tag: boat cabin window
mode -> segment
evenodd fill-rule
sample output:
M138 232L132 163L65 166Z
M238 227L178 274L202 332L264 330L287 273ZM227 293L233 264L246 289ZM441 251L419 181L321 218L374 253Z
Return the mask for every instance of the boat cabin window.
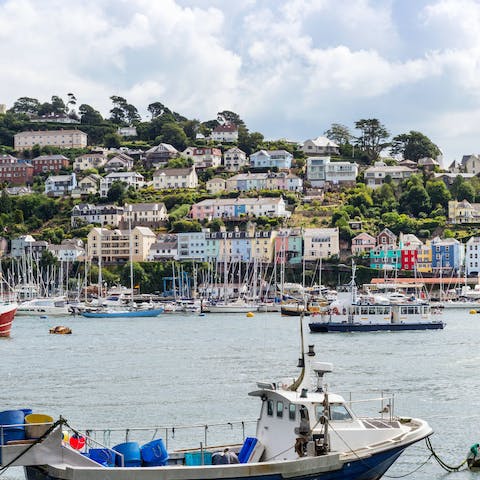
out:
M273 416L274 405L273 404L273 400L268 400L267 403L267 415L269 416Z
M296 405L294 404L289 404L289 419L294 421L296 417Z
M283 402L281 401L277 401L277 417L283 417Z
M350 414L344 405L338 404L329 404L329 414L330 420L337 421L353 420ZM316 405L315 410L316 418L318 421L323 414L324 409L323 405Z

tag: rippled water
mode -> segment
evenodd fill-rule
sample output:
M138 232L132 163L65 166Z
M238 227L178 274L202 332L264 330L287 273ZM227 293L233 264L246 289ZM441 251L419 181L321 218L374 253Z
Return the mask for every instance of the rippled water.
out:
M166 314L157 318L111 319L16 317L10 339L0 339L0 410L28 407L55 417L62 415L78 428L197 424L257 418L260 402L246 394L255 388L256 380L274 381L298 375L296 365L299 349L298 319L281 317L276 312L247 318L242 314L196 316ZM389 390L395 392L395 414L425 418L435 430L432 442L438 453L447 463L458 464L463 460L471 444L480 441L480 350L478 346L480 331L480 315L471 315L466 311L450 311L443 314L448 326L442 331L387 332L344 334L306 334L307 342L315 344L318 359L334 363L334 372L327 377L330 390L339 393ZM423 442L407 450L386 475L393 476L403 475L413 470L428 458L428 452ZM408 478L416 479L440 478L447 474L431 459L428 464ZM49 335L49 327L64 323L73 329L72 336ZM11 469L3 478L8 480L22 478L21 469ZM457 479L476 478L477 474L465 471L449 475Z

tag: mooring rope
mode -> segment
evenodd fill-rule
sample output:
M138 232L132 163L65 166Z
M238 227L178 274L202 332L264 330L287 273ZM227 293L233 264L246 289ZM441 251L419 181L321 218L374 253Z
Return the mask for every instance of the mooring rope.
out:
M458 472L464 466L467 461L467 459L466 458L463 462L456 466L453 466L449 465L444 461L440 458L433 448L432 444L431 443L430 438L426 437L428 438L425 439L427 447L430 451L433 457L442 468L448 472Z

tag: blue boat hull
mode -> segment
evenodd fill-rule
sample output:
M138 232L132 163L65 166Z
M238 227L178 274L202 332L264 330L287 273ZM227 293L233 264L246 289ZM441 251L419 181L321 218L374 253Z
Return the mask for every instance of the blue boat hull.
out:
M352 323L344 322L340 323L332 322L313 322L309 324L310 332L315 333L344 332L361 332L384 331L396 331L419 330L434 330L443 329L445 324L441 322L421 323L398 323L378 324L356 323Z
M163 313L163 308L158 309L144 310L135 311L103 312L83 312L82 316L90 318L115 318L138 317L155 317Z
M340 469L333 471L325 471L307 475L301 474L292 476L288 474L288 480L379 480L383 475L409 445L405 445L387 451L379 453L365 459L360 459L346 463ZM284 480L285 477L280 473L257 475L254 473L256 469L252 463L249 470L251 473L244 476L240 475L235 475L229 476L224 465L217 467L222 470L221 475L211 477L211 468L207 474L201 466L198 466L198 476L188 476L192 480L202 480L218 478L225 480ZM48 467L25 467L25 475L27 480L65 480L64 478L53 476L48 472ZM104 473L103 478L115 479L117 470L119 478L126 478L125 473L125 469L119 468L115 469L109 468ZM142 468L136 468L131 477L137 480L142 480ZM157 467L162 474L161 478L170 478L164 467ZM94 479L99 478L94 469L89 475ZM147 474L145 478L151 479L153 477ZM232 474L238 469L232 469Z

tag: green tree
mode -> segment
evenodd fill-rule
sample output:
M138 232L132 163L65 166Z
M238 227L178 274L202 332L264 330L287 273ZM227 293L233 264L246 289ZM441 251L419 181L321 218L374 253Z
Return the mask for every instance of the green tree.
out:
M250 133L246 127L242 125L238 129L238 147L248 155L249 155L257 151L258 147L265 140L262 134L258 132L254 132Z
M66 105L61 97L55 95L51 97L52 113L57 114L65 114L67 111Z
M430 198L427 191L423 185L413 185L408 189L402 193L399 200L399 204L401 211L417 216L422 212L429 213L431 208L431 203Z
M0 213L5 213L10 214L12 211L13 203L11 198L5 190L3 190L0 197Z
M395 155L400 154L406 159L417 161L422 158L429 157L435 159L441 152L437 145L436 145L425 135L417 131L410 131L410 132L393 137L390 152Z
M462 200L466 200L470 202L474 202L475 200L475 190L473 186L469 183L468 182L464 182L458 187L457 194L457 199L461 201Z
M148 278L146 273L142 265L138 262L133 262L132 268L133 272L133 284L135 288L139 288L141 293L143 291L142 286L147 282ZM123 285L130 285L131 281L130 262L129 262L123 266L120 275L120 280Z
M177 150L182 151L187 147L187 137L184 131L181 126L176 123L170 122L163 125L161 129L161 135L162 142L170 144L176 148Z
M107 148L120 148L122 139L120 135L116 133L108 133L104 135L103 140L104 146Z
M202 229L201 225L198 221L194 220L179 220L172 223L172 232L176 233L185 232L200 232Z
M244 122L237 113L227 110L223 110L225 111L218 112L217 115L217 121L221 121L219 120L222 119L229 123L239 126L245 126Z
M111 186L107 193L107 201L112 202L119 204L123 204L126 194L126 187L124 182L118 181L114 181Z
M448 202L451 198L451 194L445 184L442 180L431 180L427 182L426 189L430 198L432 206L440 205L446 209Z
M40 107L40 103L37 99L29 97L20 97L15 101L13 106L9 111L15 113L32 114L37 114Z
M348 145L353 138L348 127L344 125L337 123L333 123L329 129L324 132L324 135L329 139L333 141L340 146L345 146L347 143Z
M391 144L386 141L390 135L384 125L377 119L361 119L355 123L355 128L362 133L356 138L356 144L367 157L370 162L377 160L382 150L389 146Z
M103 118L101 114L91 106L86 104L82 104L79 108L79 113L81 117L81 124L96 125L103 123Z

